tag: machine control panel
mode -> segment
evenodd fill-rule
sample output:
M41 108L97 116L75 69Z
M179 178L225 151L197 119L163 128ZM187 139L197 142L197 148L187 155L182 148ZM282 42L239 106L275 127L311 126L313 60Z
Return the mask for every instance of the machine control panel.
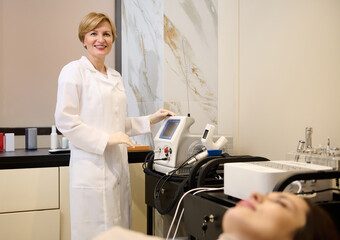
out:
M155 163L155 167L156 171L164 172L165 173L170 171L181 165L185 161L187 157L187 152L190 145L195 139L200 139L200 135L194 135L190 134L189 129L194 122L194 118L183 116L173 116L165 120L162 125L160 129L154 139L155 149L155 153L154 157Z

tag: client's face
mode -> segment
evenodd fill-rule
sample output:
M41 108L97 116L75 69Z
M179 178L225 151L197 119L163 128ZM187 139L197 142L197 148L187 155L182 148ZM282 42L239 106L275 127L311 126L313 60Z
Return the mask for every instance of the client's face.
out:
M226 212L223 219L223 232L230 233L236 235L243 239L291 239L297 229L305 225L306 221L306 214L309 208L305 200L292 194L283 192L274 192L267 195L256 193L252 194L250 198L246 200L241 200L237 205Z

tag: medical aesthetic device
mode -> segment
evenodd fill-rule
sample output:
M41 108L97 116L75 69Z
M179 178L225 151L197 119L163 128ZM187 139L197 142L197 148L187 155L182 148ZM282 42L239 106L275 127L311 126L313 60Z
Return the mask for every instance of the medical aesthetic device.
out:
M222 136L215 142L213 140L214 136L215 126L210 124L207 124L204 131L201 141L204 146L209 150L216 150L221 149L226 145L228 141L226 137Z
M186 237L211 240L218 238L222 231L221 226L224 213L236 205L240 199L248 199L254 191L266 194L274 191L283 192L289 192L310 200L325 207L338 222L339 211L338 198L340 173L337 160L340 156L340 150L331 147L329 139L326 149L307 147L306 142L311 146L311 127L306 130L306 141L299 141L296 151L289 155L291 160L273 161L265 157L246 155L231 155L233 150L229 151L233 141L232 137L214 136L215 126L207 123L200 135L191 134L189 128L193 129L194 119L190 117L180 116L176 116L165 119L154 140L154 151L148 154L143 165L145 176L145 203L157 210L159 214L173 216L173 221L164 227L167 231L167 238L177 239L175 234L181 225L185 231ZM177 222L176 230L172 229L176 220ZM152 227L148 232L152 235Z
M155 150L154 158L155 162L154 164L155 170L161 172L166 173L171 171L182 164L186 159L187 151L191 143L201 136L191 134L189 130L192 125L195 121L192 117L178 116L173 116L164 121L154 140Z
M159 172L166 173L174 170L180 166L187 160L187 165L192 163L208 156L207 150L226 149L228 140L223 136L218 138L217 142L212 141L218 137L213 136L215 127L208 124L205 129L203 135L191 134L190 131L190 127L194 124L195 120L193 118L184 116L173 116L164 121L154 140L155 149L154 152L154 162L155 170ZM186 172L183 167L183 172Z
M224 194L241 199L246 199L255 191L257 191L266 194L272 191L277 183L282 179L292 174L304 172L312 172L332 170L331 167L292 161L268 161L264 162L232 163L224 163ZM310 180L308 181L296 181L286 188L287 191L291 192L307 192L316 191L322 189L326 189L331 187L331 180L320 180L316 181ZM328 192L318 194L316 201L326 201L331 199L331 194L328 190Z

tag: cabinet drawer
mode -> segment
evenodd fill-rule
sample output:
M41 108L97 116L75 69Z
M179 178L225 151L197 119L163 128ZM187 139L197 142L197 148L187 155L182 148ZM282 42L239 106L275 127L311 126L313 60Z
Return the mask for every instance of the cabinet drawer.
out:
M31 168L29 169L22 169L0 170L0 213L35 210L52 209L59 208L59 173L58 168Z
M43 211L33 211L29 212L9 213L0 214L0 239L7 240L59 240L60 238L60 210L47 210Z

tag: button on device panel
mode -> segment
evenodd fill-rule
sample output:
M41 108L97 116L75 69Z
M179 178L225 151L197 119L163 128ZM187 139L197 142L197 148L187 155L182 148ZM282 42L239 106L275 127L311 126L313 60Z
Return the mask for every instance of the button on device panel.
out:
M170 160L170 157L172 153L172 148L168 145L164 145L166 146L161 146L161 147L154 151L156 153L155 158L157 159ZM167 159L162 159L165 158Z
M172 153L172 149L169 147L165 147L164 149L164 153L167 154L167 153L171 154Z
M170 154L171 156L172 150L169 146L165 146L167 147L164 147L163 151L165 156L168 158L169 158Z

